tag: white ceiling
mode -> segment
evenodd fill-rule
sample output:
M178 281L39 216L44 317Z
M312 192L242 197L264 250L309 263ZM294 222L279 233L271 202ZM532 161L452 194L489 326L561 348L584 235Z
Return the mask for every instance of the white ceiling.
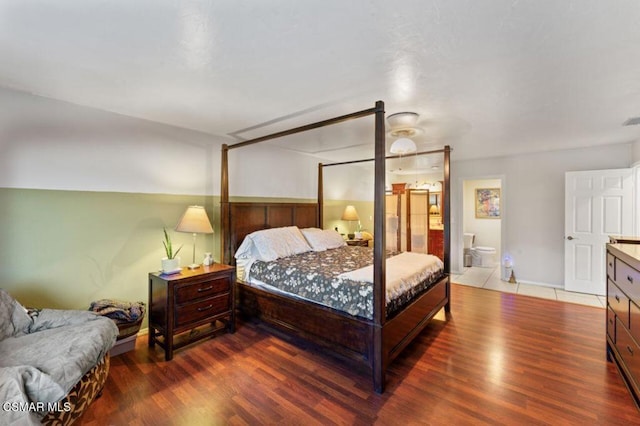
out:
M288 0L205 1L167 0L0 0L0 86L113 112L241 140L374 106L376 99L385 101L387 114L410 110L420 114L421 135L416 138L421 150L450 143L456 160L635 141L640 139L640 126L622 127L623 121L640 114L640 2L636 0L424 0L310 1ZM279 144L328 159L363 156L360 145L371 140L371 121L314 132L302 138L288 138Z

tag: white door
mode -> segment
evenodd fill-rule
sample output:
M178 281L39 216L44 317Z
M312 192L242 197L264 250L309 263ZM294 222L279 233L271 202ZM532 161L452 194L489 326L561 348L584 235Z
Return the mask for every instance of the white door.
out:
M633 185L631 168L580 172L567 172L565 176L565 290L570 291L602 295L606 294L605 253L609 235L630 235L632 231L632 209Z

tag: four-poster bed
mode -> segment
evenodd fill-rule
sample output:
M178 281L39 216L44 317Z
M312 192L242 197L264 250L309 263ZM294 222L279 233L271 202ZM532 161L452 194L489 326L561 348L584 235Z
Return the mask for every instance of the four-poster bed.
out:
M277 328L325 347L335 352L365 363L372 371L374 388L378 392L384 392L386 367L422 330L442 307L448 312L450 305L449 254L449 215L445 213L445 250L441 271L407 304L392 316L387 317L385 219L385 162L387 158L385 144L384 103L378 100L373 108L342 116L232 145L222 145L221 207L223 263L234 264L233 256L247 236L258 230L292 226L300 228L323 228L323 168L328 167L374 161L374 202L372 312L370 318L355 316L321 304L268 291L240 280L237 284L238 307L243 314L255 317ZM375 159L318 165L318 203L233 203L229 201L228 151L264 141L372 115L375 116ZM450 150L448 146L443 149L429 153L442 153L444 160L444 176L445 194L449 194L449 162ZM449 196L444 199L445 212L449 211Z

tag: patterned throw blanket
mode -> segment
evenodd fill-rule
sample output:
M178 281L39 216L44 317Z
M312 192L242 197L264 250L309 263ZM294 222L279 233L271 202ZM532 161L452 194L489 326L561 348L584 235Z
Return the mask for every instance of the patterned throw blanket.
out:
M347 313L351 315L371 319L373 315L373 283L345 278L344 274L371 265L373 258L373 248L346 246L320 252L308 252L278 259L271 262L255 261L251 267L249 280L256 280L282 291ZM396 289L388 289L386 309L387 318L390 318L418 294L432 286L443 273L442 262L434 256L428 257L437 260L433 266L419 273L420 282L412 282L413 286L398 285ZM387 258L391 257L396 252L387 252Z
M92 302L89 310L116 321L116 323L130 323L135 322L144 316L145 310L145 304L142 302L129 302L112 299L102 299L97 301Z

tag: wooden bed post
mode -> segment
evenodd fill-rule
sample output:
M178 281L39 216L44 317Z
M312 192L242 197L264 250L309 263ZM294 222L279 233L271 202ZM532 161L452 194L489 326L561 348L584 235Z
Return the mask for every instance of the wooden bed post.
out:
M411 215L410 216L411 210L411 193L412 191L409 187L405 192L406 199L405 200L405 211L406 209L405 215L406 229L405 233L406 245L406 251L412 251L412 242Z
M383 338L383 328L386 318L386 261L385 252L386 248L385 227L385 169L386 155L385 132L385 119L384 102L378 100L375 105L375 160L374 173L375 177L374 194L374 260L373 267L374 271L373 306L373 314L374 326L372 368L374 387L376 392L380 393L384 392L386 361L387 356L383 350L384 345Z
M319 162L318 167L318 192L317 196L318 208L318 213L317 217L318 227L323 230L323 164Z
M230 264L231 256L232 254L229 253L230 241L229 210L229 194L228 171L228 145L223 143L221 153L221 258L221 262L225 264Z
M444 189L443 210L442 214L444 214L444 260L443 258L444 266L444 270L446 274L450 275L450 250L451 246L450 207L450 153L451 149L449 145L444 146L444 162L443 166L444 176ZM447 291L448 301L445 306L445 312L450 312L451 297L450 288L450 278L447 285Z

